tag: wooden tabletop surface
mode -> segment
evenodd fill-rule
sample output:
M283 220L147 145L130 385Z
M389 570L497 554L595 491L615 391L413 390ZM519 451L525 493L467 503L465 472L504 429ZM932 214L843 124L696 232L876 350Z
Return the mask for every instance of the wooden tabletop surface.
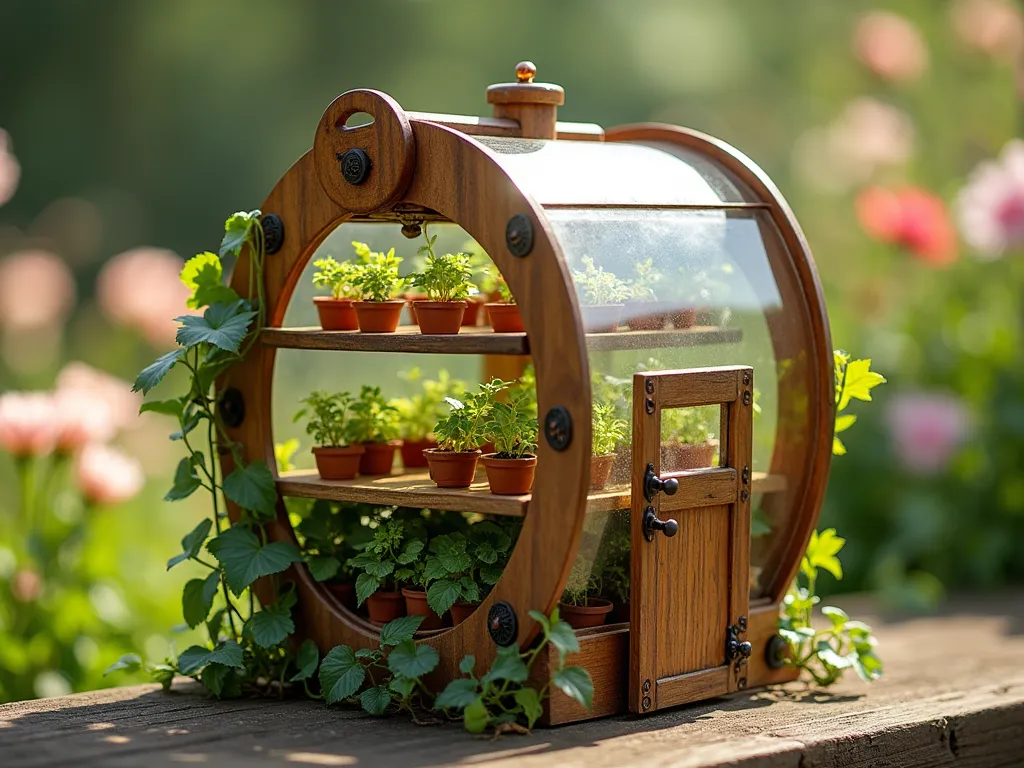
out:
M875 624L887 674L871 686L850 678L826 695L795 684L779 689L754 691L646 717L616 717L492 741L467 735L456 725L419 727L400 717L376 719L306 701L210 701L187 685L168 695L148 685L0 706L0 768L27 766L178 766L190 764L218 766L419 766L485 765L489 768L671 766L783 766L801 768L849 766L915 768L919 766L1024 766L1024 592L953 601L940 616L877 618L862 601L836 601Z

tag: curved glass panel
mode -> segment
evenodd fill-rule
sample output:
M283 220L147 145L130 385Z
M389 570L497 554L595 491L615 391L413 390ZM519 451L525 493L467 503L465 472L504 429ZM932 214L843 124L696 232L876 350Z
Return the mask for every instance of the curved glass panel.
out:
M681 154L661 146L624 143L554 141L484 137L473 137L496 154L499 163L522 190L543 205L708 206L746 202L741 190L732 178L706 158L695 154Z
M808 343L799 294L794 293L789 263L767 211L756 209L685 210L687 209L583 208L549 208L546 212L563 249L576 288L587 333L596 413L602 405L625 424L625 435L617 441L609 488L621 488L628 503L631 462L632 377L636 372L745 364L754 367L755 403L753 446L753 533L751 585L755 596L765 587L759 578L769 556L773 532L783 534L785 516L792 504L789 492L806 466L805 423L797 415L806 412L807 389L794 373L800 370ZM715 465L721 423L720 408L668 409L662 415L662 468L668 472ZM589 571L600 582L608 576L599 572L610 559L598 549L589 555L585 549L580 552L594 561ZM592 542L610 538L593 530ZM588 572L587 564L580 562L575 573ZM793 385L779 384L788 375Z

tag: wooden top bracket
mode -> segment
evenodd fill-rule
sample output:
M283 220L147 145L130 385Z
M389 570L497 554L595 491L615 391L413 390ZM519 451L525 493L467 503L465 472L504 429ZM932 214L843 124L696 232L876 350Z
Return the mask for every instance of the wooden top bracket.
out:
M557 139L557 107L564 104L564 89L559 85L533 82L537 67L531 62L524 61L517 64L516 69L517 82L490 85L487 90L487 101L494 106L494 117L511 119L520 123L520 137L538 139Z

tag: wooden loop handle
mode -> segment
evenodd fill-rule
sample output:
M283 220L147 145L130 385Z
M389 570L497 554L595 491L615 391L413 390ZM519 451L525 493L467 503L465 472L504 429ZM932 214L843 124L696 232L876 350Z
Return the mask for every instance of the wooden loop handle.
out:
M369 213L385 207L398 200L409 186L415 166L415 144L410 120L395 100L383 93L371 90L353 90L338 96L329 106L319 122L313 146L314 163L320 184L331 199L341 207L356 213ZM348 128L345 123L353 114L367 113L373 117L373 123Z

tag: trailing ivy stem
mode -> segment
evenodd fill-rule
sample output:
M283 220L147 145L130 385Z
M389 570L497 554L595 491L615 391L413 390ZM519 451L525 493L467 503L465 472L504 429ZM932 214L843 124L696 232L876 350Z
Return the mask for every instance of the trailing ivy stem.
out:
M210 453L210 465L208 475L215 490L218 486L216 481L218 457L212 422L208 420L207 425L207 437ZM221 571L220 579L223 596L229 609L228 614L228 622L235 640L240 642L241 636L232 613L232 608L236 614L237 610L232 604L225 574ZM222 532L218 493L214 490L211 494L214 520L218 537ZM214 643L217 639L213 638Z

